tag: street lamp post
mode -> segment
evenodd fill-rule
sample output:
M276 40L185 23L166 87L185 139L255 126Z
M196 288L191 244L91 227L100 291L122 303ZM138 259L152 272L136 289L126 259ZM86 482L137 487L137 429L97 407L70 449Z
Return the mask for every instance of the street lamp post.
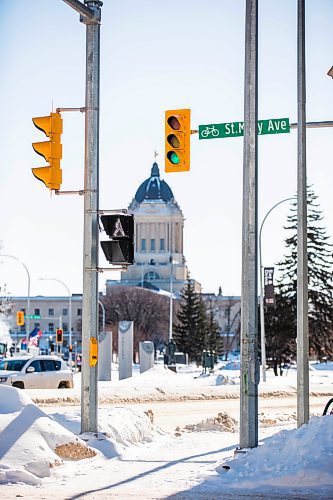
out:
M58 279L54 278L39 278L39 280L55 281L60 283L64 286L68 293L69 301L69 346L72 346L72 309L71 304L72 296L70 291L67 285L62 281Z
M30 275L28 270L25 264L16 257L8 254L1 254L0 257L6 257L11 258L19 262L24 268L27 274L28 280L27 304L26 319L27 317L26 330L26 339L27 351L28 349L29 344L30 326Z
M170 293L169 312L169 343L173 338L173 301L172 297L173 293L173 275L174 261L171 256L170 259L171 270L170 275Z
M264 295L263 276L262 255L261 238L263 226L268 216L273 210L275 208L281 204L287 201L294 199L293 197L289 197L278 202L267 212L261 224L259 232L259 253L260 285L260 312L261 334L261 350L262 372L262 376L263 382L266 382L266 359L265 336L265 330L264 307Z

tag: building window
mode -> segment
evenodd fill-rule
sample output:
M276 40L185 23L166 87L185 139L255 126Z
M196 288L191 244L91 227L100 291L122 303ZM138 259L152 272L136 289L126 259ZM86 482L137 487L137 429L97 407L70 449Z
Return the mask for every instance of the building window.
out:
M50 332L54 332L54 323L49 323L48 326L48 331Z
M164 239L160 239L160 251L164 252L165 250L165 241Z
M48 315L50 316L54 316L54 310L55 309L51 308L49 309L48 310Z
M150 242L150 251L155 251L155 239L151 239Z
M63 316L67 316L68 314L68 309L67 308L63 308L62 310L62 314Z
M63 323L63 330L64 332L68 332L68 324L67 323Z
M77 309L77 316L82 316L82 309L78 308L80 309Z
M40 309L39 308L35 308L34 311L34 315L38 315L39 317L40 313Z
M142 238L144 239L141 239L141 251L146 251L146 239Z

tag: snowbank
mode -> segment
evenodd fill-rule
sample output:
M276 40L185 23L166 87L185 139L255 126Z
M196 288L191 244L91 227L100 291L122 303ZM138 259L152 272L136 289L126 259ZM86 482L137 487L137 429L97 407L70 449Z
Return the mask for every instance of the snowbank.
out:
M84 436L88 441L89 445L83 440L77 437L80 431L80 415L72 415L61 414L58 419L51 418L35 405L25 392L9 386L0 386L0 484L20 482L35 485L41 484L43 478L50 476L52 468L64 465L64 460L78 460L91 458L101 453L110 458L117 455L117 444L127 445L139 442L146 442L152 439L153 433L153 425L149 415L138 413L130 409L121 408L110 410L104 409L100 414L99 424L106 433L104 445L98 446L99 437L91 436Z
M316 494L333 493L333 419L330 415L325 417L312 417L309 423L295 430L285 430L269 438L259 447L251 450L246 455L239 454L236 459L220 465L216 470L222 475L223 489L228 488L253 492L287 491L301 492L305 488L309 493L309 487Z

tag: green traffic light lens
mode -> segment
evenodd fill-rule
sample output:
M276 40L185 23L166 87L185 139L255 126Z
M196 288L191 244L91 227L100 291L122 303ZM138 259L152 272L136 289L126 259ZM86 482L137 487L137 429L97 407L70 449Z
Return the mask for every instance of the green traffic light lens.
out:
M173 134L169 134L167 138L168 143L174 148L179 148L180 146L180 142L177 136Z
M178 165L180 163L180 159L178 155L175 152L171 151L172 152L168 152L167 157L170 162L175 165Z
M170 127L174 130L179 130L181 128L181 124L177 118L176 116L170 116L167 121Z

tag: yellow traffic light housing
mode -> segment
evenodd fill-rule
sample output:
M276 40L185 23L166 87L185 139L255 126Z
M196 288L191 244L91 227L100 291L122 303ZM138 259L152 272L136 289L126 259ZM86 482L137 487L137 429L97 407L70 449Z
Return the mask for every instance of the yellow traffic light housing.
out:
M179 110L167 110L165 113L165 172L175 172L190 171L190 142L191 128L190 123L191 109L181 109Z
M36 117L32 119L35 127L44 132L46 136L50 138L50 141L38 142L32 143L32 146L36 153L42 156L49 164L49 166L34 168L32 170L33 175L44 183L46 187L52 190L59 190L62 182L62 171L60 167L60 161L62 157L62 146L60 141L62 132L62 119L60 113L53 113L51 112L49 116L41 117Z
M17 326L23 326L25 321L25 318L24 311L17 311L16 314L16 320Z

